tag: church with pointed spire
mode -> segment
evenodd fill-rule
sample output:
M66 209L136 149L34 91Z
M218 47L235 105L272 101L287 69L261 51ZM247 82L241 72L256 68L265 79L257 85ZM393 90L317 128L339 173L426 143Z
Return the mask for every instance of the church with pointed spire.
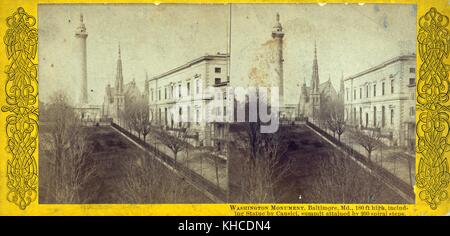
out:
M333 86L331 82L331 76L329 76L328 80L320 84L319 71L319 66L317 54L317 47L315 42L314 49L314 56L312 68L312 74L309 86L307 86L305 77L303 80L300 91L300 96L298 106L298 117L302 118L306 118L315 120L319 118L318 117L320 112L321 106L324 102L335 99L339 97L338 93Z
M137 85L136 86L135 78L130 82L124 85L124 80L120 45L119 43L118 50L118 57L116 67L116 72L114 82L114 88L109 83L105 88L105 95L102 110L102 116L105 118L111 118L114 122L119 122L122 111L123 113L126 98L134 99L138 96L142 96Z

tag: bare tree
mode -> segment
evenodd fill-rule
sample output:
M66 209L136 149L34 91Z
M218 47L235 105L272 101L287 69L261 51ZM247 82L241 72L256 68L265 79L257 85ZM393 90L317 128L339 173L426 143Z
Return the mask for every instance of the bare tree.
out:
M43 153L48 153L49 162L45 163L52 163L53 168L47 166L47 170L40 173L44 175L49 175L45 179L54 180L47 187L52 190L54 201L61 203L79 203L88 202L88 198L83 198L79 195L88 182L93 176L95 172L95 166L88 164L88 156L90 152L90 147L87 140L87 137L81 125L81 116L72 108L66 95L61 92L57 92L50 98L51 102L46 104L46 108L41 115L42 119L46 121L44 127L46 138L42 143L45 149Z
M320 109L317 116L318 126L321 128L326 127L324 128L329 128L333 133L333 137L335 134L335 132L334 127L330 126L330 122L328 122L330 117L330 111L332 107L328 98L329 97L323 97L320 101Z
M124 105L123 109L120 110L121 120L122 125L131 132L134 130L135 126L135 119L134 115L136 107L134 104L134 99L128 96L124 96Z
M258 118L256 121L247 120L246 122L232 124L230 127L233 131L231 131L231 139L228 141L231 148L239 152L239 164L240 168L238 185L240 186L238 199L237 200L241 202L258 202L265 203L278 201L278 196L274 193L277 185L287 174L291 167L291 162L285 154L287 147L287 140L285 136L286 131L284 126L280 126L277 132L273 133L261 133L261 126L266 124L262 123ZM245 104L235 100L236 105L235 110L239 107L244 107L246 111L250 110L249 100L245 100ZM255 101L259 104L256 113L262 108L259 103L259 98L258 96ZM246 114L247 119L252 114ZM271 110L270 105L266 109ZM237 115L236 110L233 114Z
M142 133L144 142L146 142L146 138L147 136L151 131L152 126L151 125L152 121L148 115L144 115L143 118L140 119L141 133ZM148 110L147 112L149 112Z
M333 130L337 133L338 137L339 142L340 141L341 135L345 132L347 120L347 117L345 117L345 110L344 105L341 100L336 100L338 101L331 102L332 106L330 112L329 119L333 125L332 125L334 129Z
M376 128L368 130L364 131L359 129L353 129L352 132L351 137L353 141L362 146L367 152L369 161L371 161L371 153L382 145L380 132L376 130Z
M259 123L244 123L243 125L248 126L241 132L236 134L235 140L230 144L240 149L246 158L241 162L240 179L240 190L239 201L244 202L259 202L264 203L273 202L277 202L278 199L275 193L275 189L281 180L286 177L292 165L290 160L284 159L287 148L284 135L286 130L281 127L276 133L264 134L259 131Z
M149 107L148 106L148 101L146 96L132 96L129 94L125 94L124 105L125 103L123 114L122 116L125 123L126 128L130 130L130 132L134 131L137 134L138 138L141 138L141 133L145 142L146 140L146 136L150 133L151 129L152 116L151 116Z
M134 96L132 96L128 93L126 93L124 97L124 106L122 114L122 117L125 127L131 132L135 131L140 139L141 132L140 131L141 127L139 123L140 102L139 99Z
M126 175L124 179L121 183L123 193L121 197L124 202L131 203L147 203L151 202L156 201L155 190L159 187L157 182L162 181L155 175L160 175L160 173L156 173L158 168L154 162L148 160L144 155L142 158L140 154L137 153L133 155L129 155L123 163L123 167L125 170Z
M382 184L374 180L368 173L349 158L344 153L338 152L331 152L326 156L318 156L320 159L319 163L316 169L318 170L318 175L314 182L312 192L314 197L310 199L312 202L325 203L374 203L382 188Z
M146 141L146 136L150 133L151 129L152 115L150 114L150 110L148 106L148 100L144 97L140 97L136 102L137 109L135 110L136 114L135 116L136 118L138 128L137 131L138 132L143 135L143 140Z
M214 165L216 180L217 187L218 186L220 186L220 172L219 174L220 166L220 157L215 154L214 152L214 148L212 147L206 147L204 148L205 152L201 153L200 154L201 162L203 161L203 157L205 157L213 161ZM204 163L201 163L201 168L202 170L202 164Z
M65 155L61 158L64 162L61 166L62 170L62 180L57 183L55 195L58 202L71 203L81 203L89 202L95 195L95 191L92 189L89 190L89 195L84 189L95 174L95 165L89 163L88 159L91 149L87 141L87 136L81 131L74 130L71 137L69 146L65 151Z
M192 190L192 187L182 178L169 171L164 165L154 159L152 156L140 153L136 153L129 156L124 160L123 165L125 169L126 176L119 184L123 192L121 196L121 201L128 203L180 203L187 202L191 203L200 201L199 199L188 192Z
M186 138L187 140L188 134L188 129L185 127L181 127L171 130L160 130L156 131L156 134L160 142L170 149L173 152L174 158L175 163L177 163L177 159L178 153L186 148L188 144Z
M340 142L341 135L345 132L346 128L347 119L345 116L345 110L343 101L339 99L337 100L326 100L322 103L320 113L320 118L333 133L333 136L338 135L338 139Z
M244 160L241 166L240 189L239 201L250 203L269 203L278 202L279 199L275 191L278 184L283 180L290 170L291 166L290 162L284 163L278 158L267 158L269 159L259 158L252 161L249 159Z
M260 128L261 125L259 120L256 122L249 122L245 125L246 137L246 142L250 152L249 157L253 160L257 158L258 152L258 147L261 139Z

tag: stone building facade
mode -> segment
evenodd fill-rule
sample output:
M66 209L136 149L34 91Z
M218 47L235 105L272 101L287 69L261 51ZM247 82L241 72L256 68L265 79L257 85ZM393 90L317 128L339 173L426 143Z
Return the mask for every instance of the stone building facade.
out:
M170 129L176 129L180 127L184 127L188 129L188 133L191 138L189 141L196 146L214 146L220 151L225 148L225 142L228 130L226 119L222 119L224 122L211 122L212 116L224 118L227 114L227 104L224 102L222 107L218 107L211 112L207 108L212 106L214 102L214 95L209 92L208 88L214 88L221 93L221 97L225 100L227 99L227 88L229 84L228 72L229 58L228 54L223 54L219 53L214 55L206 55L195 59L185 64L170 70L162 74L146 80L145 88L148 95L149 102L154 124Z
M357 74L349 77L344 80L345 97L344 96L346 117L353 126L367 128L374 128L379 129L381 133L391 145L410 146L414 146L415 132L415 115L416 69L416 54L402 55L391 59Z

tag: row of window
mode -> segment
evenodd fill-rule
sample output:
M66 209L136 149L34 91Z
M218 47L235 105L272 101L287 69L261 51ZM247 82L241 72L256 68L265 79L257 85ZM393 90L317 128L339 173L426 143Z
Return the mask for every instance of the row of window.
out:
M367 111L365 114L365 121L363 124L363 110L361 106L359 109L359 124L361 125L365 125L365 127L369 127L369 114ZM384 128L386 124L386 110L385 106L382 106L381 111L381 127ZM377 121L377 108L378 107L374 106L372 112L373 110L373 120L372 118L373 127L377 127L378 126ZM390 124L393 125L394 123L395 118L395 114L394 109L390 109ZM357 108L353 108L353 122L356 123L357 121L357 117L358 113L357 112ZM409 111L409 115L411 116L415 116L415 109L414 107L410 107Z
M165 121L163 122L165 123L163 124L168 125L168 109L166 108L164 108L164 112L163 113L163 108L159 108L158 113L158 118L159 122ZM195 109L195 123L198 125L200 121L200 111L197 107L197 109ZM191 109L189 105L186 110L187 110L187 120L190 121L191 119ZM179 115L182 116L182 109L180 106L179 111ZM171 124L173 128L174 121L175 120L171 119ZM188 122L188 126L190 123L191 122ZM163 115L164 113L164 117L162 117Z
M171 99L176 97L180 98L183 97L183 94L186 94L186 96L191 96L192 92L191 91L191 82L186 82L186 92L183 92L183 88L181 82L179 82L177 88L176 88L175 84L174 84L164 87L164 100ZM195 82L195 94L199 96L201 88L200 79L196 79ZM153 87L150 91L150 97L151 101L155 101L154 96L154 90ZM157 96L158 96L157 100L160 101L162 100L161 88L158 88L158 91ZM221 82L221 78L215 78L215 84L220 84Z
M162 117L164 113L164 122L166 126L168 123L168 109L166 108L159 108L158 113L158 118L161 123L163 121ZM226 116L227 114L227 108L228 107L224 106L221 108L216 108L216 115L219 116ZM200 109L196 107L195 112L195 118L194 122L198 125L200 122ZM186 109L187 113L187 124L189 125L191 122L191 107L187 105ZM183 110L181 106L178 111L178 113L179 117L183 117ZM171 118L172 122L173 124L173 118L172 120Z
M359 99L368 98L369 98L370 92L370 87L368 83L364 88L364 97L363 94L363 87L360 87L359 90ZM381 84L381 96L384 96L386 93L386 88L384 80ZM390 82L390 94L394 94L395 90L394 89L394 80L393 78ZM373 97L376 97L377 95L377 84L373 84ZM353 92L353 100L357 100L357 89L354 89ZM346 92L346 100L349 101L350 99L349 90L347 87Z
M365 122L363 123L363 110L361 106L359 109L359 123L361 126L364 125L365 127L369 127L369 113L365 111ZM385 115L386 111L385 106L382 106L381 115L381 127L385 127L386 123ZM373 127L377 127L377 107L373 106ZM390 124L392 125L394 124L395 114L394 109L390 109ZM353 108L353 122L356 123L357 121L357 117L358 113L357 112L357 108Z
M369 98L370 94L370 86L368 83L364 88L364 92L365 98ZM386 93L386 83L383 81L381 84L381 96L384 96ZM394 84L395 80L391 78L390 85L390 94L394 94L395 90L394 89ZM373 87L372 91L373 97L377 97L377 85L376 83L372 85ZM416 84L415 77L411 77L409 80L409 86L413 86ZM363 99L363 87L359 87L359 99ZM349 101L350 99L349 88L346 88L346 100ZM357 100L357 89L353 89L353 100ZM410 73L415 75L415 68L411 67L413 68L410 68Z
M215 73L217 74L221 74L221 68L219 67L215 67ZM221 79L220 77L216 77L215 79L215 83L216 85L221 83Z
M164 100L171 99L176 97L181 98L183 95L183 88L181 82L179 82L177 86L174 84L169 85L164 87ZM201 87L200 80L201 79L196 79L195 82L195 94L200 94ZM186 96L191 96L191 82L189 81L187 82L186 83L186 93L185 91ZM162 88L158 88L157 93L157 100L160 101L162 100ZM150 91L150 100L155 102L154 91L153 87Z
M175 84L167 85L169 86L164 87L164 100L171 99L176 97L180 98L183 96L182 87L182 82L178 82L178 90L177 92L173 91L175 90ZM153 88L150 91L150 98L151 102L156 100L161 101L162 99L162 88L158 88L157 93L157 99L153 96L155 92ZM199 94L200 92L201 84L200 79L196 79L195 82L195 94ZM191 82L189 81L187 82L186 83L186 96L190 96L191 94ZM215 67L214 70L215 74L221 74L222 72L222 68L220 67ZM215 84L219 84L222 82L220 77L216 77L214 81Z

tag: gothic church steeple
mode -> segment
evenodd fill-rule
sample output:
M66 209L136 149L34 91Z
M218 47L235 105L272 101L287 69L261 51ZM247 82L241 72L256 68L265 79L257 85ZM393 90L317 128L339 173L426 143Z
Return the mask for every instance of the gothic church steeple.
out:
M118 94L122 94L123 92L123 75L122 68L121 51L120 44L119 42L118 51L118 57L116 71L116 79L115 83L116 91Z
M316 43L315 41L314 48L314 53L313 68L311 82L311 92L310 96L312 104L312 115L313 119L317 119L319 114L320 109L321 97L319 86L320 81L319 80L318 64L317 53L317 48Z
M314 52L313 67L312 76L311 87L312 93L319 93L319 80L318 65L317 52L316 41L314 47Z

